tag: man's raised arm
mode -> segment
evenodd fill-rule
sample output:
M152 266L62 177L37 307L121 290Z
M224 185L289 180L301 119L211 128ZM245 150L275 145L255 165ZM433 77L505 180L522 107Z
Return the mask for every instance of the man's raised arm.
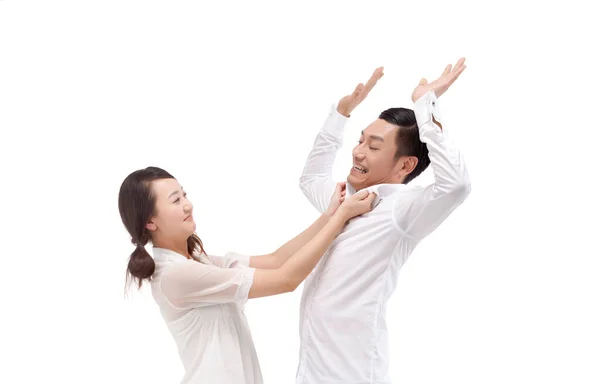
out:
M304 194L315 208L322 213L327 209L336 184L332 173L333 165L337 151L342 147L344 129L351 112L363 101L377 82L383 75L383 66L376 69L366 85L361 83L356 88L352 94L346 96L340 100L336 108L332 107L329 115L325 121L315 140L306 162L299 184Z
M430 84L423 78L414 91L412 97L420 138L427 146L435 182L422 190L409 205L402 201L394 205L393 213L396 224L402 231L417 241L421 240L441 224L469 195L471 188L470 180L462 153L450 142L447 128L442 124L438 99L458 77L465 68L464 59L457 61L456 67L447 66L441 77Z

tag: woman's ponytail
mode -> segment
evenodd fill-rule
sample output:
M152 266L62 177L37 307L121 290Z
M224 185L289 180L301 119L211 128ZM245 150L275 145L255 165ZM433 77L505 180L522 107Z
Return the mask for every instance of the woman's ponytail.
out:
M135 281L138 288L141 288L144 279L150 280L155 270L155 263L153 259L142 244L137 244L135 249L130 256L127 268L129 276Z

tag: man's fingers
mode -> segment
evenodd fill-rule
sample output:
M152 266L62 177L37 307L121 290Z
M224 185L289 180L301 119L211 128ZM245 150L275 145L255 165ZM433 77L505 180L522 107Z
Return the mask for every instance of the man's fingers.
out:
M380 67L375 70L365 86L366 91L369 92L383 75L383 67Z
M361 83L359 84L358 84L354 91L353 96L357 96L356 97L360 96L363 91L365 87L366 86L362 83Z
M426 85L428 83L427 79L423 78L422 78L419 83L419 85Z
M446 75L450 73L452 69L452 65L448 64L445 68L441 76L440 77L446 76Z
M454 71L456 71L461 70L461 66L462 68L466 59L463 57L458 60L454 67Z
M383 76L383 67L380 67L375 70L370 78L366 84L361 83L357 86L352 94L346 97L344 101L350 106L350 111L363 101L379 79Z
M465 67L464 65L465 61L465 58L463 57L458 60L451 72L452 72L453 75L456 75L457 71L459 73L463 71Z
M451 81L455 80L458 76L464 69L464 66L465 58L460 58L454 66L448 64L445 68L443 72L440 77L440 80L445 77L447 77L447 80L451 78L452 79ZM450 74L452 76L447 76Z
M463 64L459 65L461 66L455 67L455 71L454 69L451 74L451 78L450 83L453 83L466 68L467 67Z

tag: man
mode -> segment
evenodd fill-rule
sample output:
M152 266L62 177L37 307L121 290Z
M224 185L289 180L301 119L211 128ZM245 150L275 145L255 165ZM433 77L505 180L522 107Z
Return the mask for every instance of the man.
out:
M300 309L300 326L301 344L296 384L390 384L388 373L389 362L386 323L386 304L395 288L399 270L419 242L441 224L446 217L465 200L470 191L470 182L461 153L449 142L447 128L440 119L438 98L450 87L466 67L462 58L453 68L449 64L438 79L430 83L422 79L412 94L415 109L391 108L381 113L379 118L361 132L360 139L353 151L353 165L347 178L346 195L365 189L376 192L373 211L351 220L332 244L313 272L305 282ZM315 141L300 179L300 188L316 209L325 212L336 184L332 177L332 167L337 151L342 145L343 129L352 111L367 95L383 74L383 68L378 68L366 85L359 84L353 93L341 99L335 111L331 112ZM407 184L425 170L431 161L435 183L424 188Z

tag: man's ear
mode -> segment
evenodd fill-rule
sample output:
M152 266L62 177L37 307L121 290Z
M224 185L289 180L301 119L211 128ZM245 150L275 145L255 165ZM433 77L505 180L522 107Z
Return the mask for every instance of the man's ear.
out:
M414 156L402 156L398 161L395 168L395 173L398 178L403 179L415 169L418 163L418 158Z

